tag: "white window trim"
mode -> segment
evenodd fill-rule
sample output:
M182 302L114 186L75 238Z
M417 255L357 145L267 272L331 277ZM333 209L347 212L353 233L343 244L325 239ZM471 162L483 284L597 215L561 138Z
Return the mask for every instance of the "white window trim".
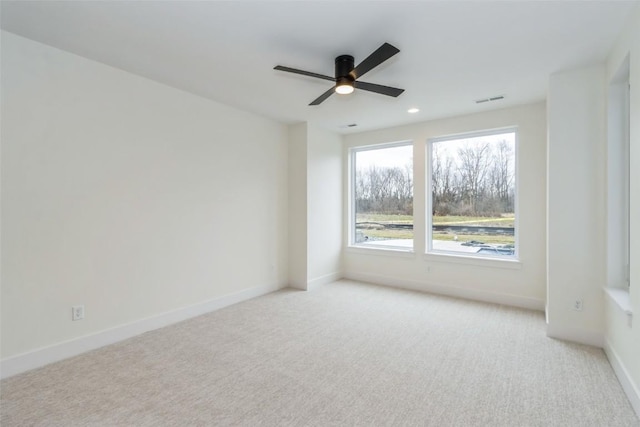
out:
M628 293L630 289L630 247L631 243L630 234L631 222L630 199L630 127L631 123L630 108L631 95L630 90L630 57L628 53L609 83L608 93L607 173L607 287L625 289Z
M348 230L347 249L351 252L355 253L380 254L392 254L400 256L413 256L415 245L415 226L414 229L414 237L412 240L412 248L407 248L398 246L379 244L374 247L355 243L356 236L355 215L356 211L355 204L355 175L356 171L355 162L355 153L359 152L389 148L404 146L411 146L415 149L412 139L392 142L350 147L348 149L348 175L349 179L348 184Z
M412 258L415 257L415 252L411 249L403 249L396 246L378 246L374 247L372 246L354 245L352 246L348 246L345 250L349 253L372 255L386 256L399 257L408 257Z
M522 262L519 260L512 257L506 258L507 257L499 258L488 256L467 255L454 252L443 252L427 253L423 255L423 259L427 262L432 262L471 265L482 267L506 269L515 270L522 269Z
M519 161L519 138L518 125L449 135L428 139L426 144L425 167L425 207L426 223L425 244L425 259L431 261L439 259L446 259L450 261L456 258L469 261L474 264L500 267L505 262L504 266L513 265L509 268L520 268L519 228L519 172L520 168ZM433 249L433 216L432 183L432 149L433 143L507 133L515 132L515 146L514 150L515 162L514 221L514 255L510 256L467 254L451 251Z

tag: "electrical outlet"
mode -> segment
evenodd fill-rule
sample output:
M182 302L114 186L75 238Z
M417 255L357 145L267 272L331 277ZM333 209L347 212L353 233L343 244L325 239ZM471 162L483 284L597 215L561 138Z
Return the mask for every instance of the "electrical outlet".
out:
M573 305L573 309L576 311L582 311L583 309L583 301L581 298L577 298L574 302Z
M85 311L84 305L80 305L76 306L72 306L72 320L75 321L84 319Z

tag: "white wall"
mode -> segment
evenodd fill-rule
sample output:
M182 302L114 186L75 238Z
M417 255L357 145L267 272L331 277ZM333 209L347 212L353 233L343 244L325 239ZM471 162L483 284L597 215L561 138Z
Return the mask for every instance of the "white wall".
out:
M309 126L308 131L307 162L308 166L307 195L307 253L308 257L307 278L309 287L319 284L326 283L336 280L342 276L341 260L342 248L342 178L342 139L340 135Z
M2 36L2 359L191 305L257 288L266 291L287 284L287 134L285 126L5 32ZM85 304L86 319L72 323L71 305Z
M605 227L606 204L604 199L606 177L605 172L606 154L604 66L599 65L553 74L550 79L547 105L548 111L548 246L548 281L547 304L548 336L602 346L603 320L603 302L602 287L605 282L606 248ZM577 311L572 308L577 298L583 300L583 311Z
M305 290L307 286L307 166L307 123L300 123L289 127L289 152L288 161L289 179L288 186L289 192L288 205L289 213L288 232L289 254L289 285L295 288Z
M517 107L363 133L345 136L345 148L382 143L411 140L414 145L414 253L379 252L375 250L359 248L348 248L343 256L345 277L377 283L539 309L544 308L546 263L545 258L545 233L546 123L544 102ZM458 262L446 256L424 255L425 249L425 149L428 138L502 127L518 126L519 141L518 164L519 200L518 223L520 263L509 263L483 260L471 262L467 261ZM349 220L345 212L345 224Z
M610 82L626 56L630 56L630 148L630 243L630 288L629 303L634 314L631 327L627 317L614 302L607 300L605 307L605 348L610 359L636 411L640 415L640 5L634 11L607 61L607 82Z
M330 282L341 278L342 222L342 140L339 135L320 129L309 123L300 123L289 127L289 192L289 280L292 287L306 290L318 285Z

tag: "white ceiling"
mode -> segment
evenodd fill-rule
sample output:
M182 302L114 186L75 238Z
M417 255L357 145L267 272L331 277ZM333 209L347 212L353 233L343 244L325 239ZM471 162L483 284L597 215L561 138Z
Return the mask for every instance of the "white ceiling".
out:
M604 60L636 1L473 1L339 1L235 1L231 2L209 1L2 1L1 23L6 30L208 98L287 123L309 121L341 133L372 129L499 108L545 99L549 74ZM397 46L402 52L364 76L361 80L406 89L397 99L360 90L349 96L334 95L318 107L307 105L331 86L331 82L272 70L278 64L333 76L334 57L350 53L357 64L385 41ZM477 105L473 100L503 94L505 100ZM418 107L422 111L413 115L407 114L408 107ZM359 126L349 129L344 126L353 122Z

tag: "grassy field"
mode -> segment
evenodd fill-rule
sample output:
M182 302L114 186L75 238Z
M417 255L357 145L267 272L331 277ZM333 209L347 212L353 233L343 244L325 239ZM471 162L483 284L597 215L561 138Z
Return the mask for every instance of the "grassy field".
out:
M433 216L433 225L460 225L498 227L514 227L514 214L505 214L500 217L443 216ZM433 234L434 240L450 241L455 240L457 235L457 241L462 242L473 240L491 244L514 244L514 236L494 235L464 234L458 234L443 232L437 232ZM413 238L413 230L399 229L387 229L371 225L357 228L366 236L373 239L409 239ZM413 223L413 217L409 215L364 214L363 214L357 214L357 223L375 223L383 225L391 223L400 224L409 224Z
M362 230L364 235L377 240L386 239L413 239L413 230L397 229L365 229L367 230Z
M505 227L514 227L515 218L514 214L505 214L500 217L470 217L462 216L433 216L433 223L437 225L466 225L475 226L473 225L482 226Z
M514 214L504 214L500 217L483 217L461 216L433 216L433 225L470 225L504 227L514 227ZM382 224L389 223L413 223L413 217L409 215L366 214L356 214L356 223L369 222L374 222Z
M364 222L389 223L413 223L413 216L409 215L398 215L376 214L356 214L356 222L359 223Z

